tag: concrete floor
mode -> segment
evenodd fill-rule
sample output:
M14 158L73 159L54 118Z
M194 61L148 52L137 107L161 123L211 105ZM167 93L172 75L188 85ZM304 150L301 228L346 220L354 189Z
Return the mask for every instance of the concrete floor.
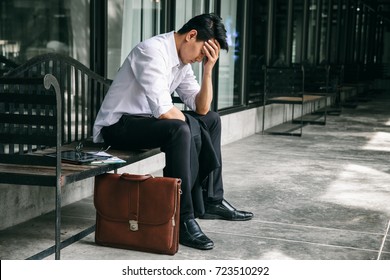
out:
M261 135L257 134L233 143L223 146L224 180L227 200L239 208L252 211L255 215L253 220L246 222L213 221L199 220L202 230L215 242L215 249L201 252L181 245L176 256L167 256L98 246L94 242L94 233L61 251L61 259L117 260L172 259L245 259L282 260L286 259L305 260L390 260L390 163L390 93L375 94L370 102L360 102L356 109L343 109L341 116L328 116L327 126L305 126L302 137ZM53 244L53 214L47 214L33 220L0 232L0 259L23 259ZM63 238L94 224L95 213L92 198L88 198L63 208Z

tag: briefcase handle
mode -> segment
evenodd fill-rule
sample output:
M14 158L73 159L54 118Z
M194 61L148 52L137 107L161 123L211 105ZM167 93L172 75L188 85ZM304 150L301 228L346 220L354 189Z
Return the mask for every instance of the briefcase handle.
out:
M130 181L144 181L148 179L152 178L154 177L150 174L140 175L134 174L124 173L119 177L122 179Z

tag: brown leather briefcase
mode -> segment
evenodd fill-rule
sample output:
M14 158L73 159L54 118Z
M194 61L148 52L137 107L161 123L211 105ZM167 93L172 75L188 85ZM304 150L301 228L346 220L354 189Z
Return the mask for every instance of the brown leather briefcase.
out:
M97 211L96 222L95 242L101 245L150 252L173 255L177 252L178 247L180 192L181 180L175 178L159 177L155 178L150 175L134 175L125 173L121 175L119 174L106 173L95 177L94 200L94 204Z

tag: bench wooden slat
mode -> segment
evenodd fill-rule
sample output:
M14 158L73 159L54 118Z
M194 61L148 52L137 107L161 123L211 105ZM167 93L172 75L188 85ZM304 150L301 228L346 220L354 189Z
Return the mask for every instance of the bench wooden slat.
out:
M18 77L0 77L0 84L6 85L4 84L15 85L39 85L43 84L43 77L27 77L22 79L22 80Z
M68 143L73 141L72 124L72 116L74 115L72 112L73 107L72 103L72 99L67 96L63 105L65 106L66 113L64 116L65 121L66 119L67 135L67 141ZM67 76L68 77L72 77L72 79L69 79L71 78L66 79L66 88L71 91L74 91L71 84L72 80L74 80L74 76L72 76L72 69L71 65L66 65L66 69L65 72Z
M33 174L14 173L10 172L4 173L5 172L0 172L0 183L6 184L19 185L39 186L54 187L56 186L56 175L48 176Z
M82 75L81 71L78 69L76 69L75 72L74 76L75 76L74 95L75 96L74 113L75 122L78 123L80 122L79 116L80 112L80 106L79 108L80 99L82 99L82 95L81 95L79 90L80 74ZM81 132L77 129L76 131L75 129L75 138L78 139L79 139L79 132Z
M0 103L26 104L37 105L55 105L56 103L56 99L54 95L50 95L46 94L47 95L32 93L34 94L24 94L13 92L0 92Z
M269 98L269 100L273 102L273 103L292 104L298 104L316 101L322 100L326 98L325 96L317 95L304 95L303 98L301 97L280 96L278 97Z
M283 104L301 104L302 102L302 98L300 97L281 96L280 96L278 97L273 97L268 99L269 102Z
M6 114L0 113L0 123L17 124L33 125L37 125L41 126L52 125L50 126L56 125L56 117L54 116L42 116L32 115L10 114Z
M43 157L39 155L27 154L19 155L21 154L3 154L0 159L0 163L6 164L25 165L47 166L53 166L57 163L55 157L51 157L47 156ZM4 166L2 166L3 170ZM31 173L31 169L30 167L30 171ZM15 170L15 165L14 168Z
M43 133L39 134L35 134L29 135L17 133L0 133L1 142L5 143L6 144L17 144L36 145L51 146L55 146L57 139L55 135L48 135Z
M303 102L308 102L317 101L321 100L326 99L326 96L322 95L311 95L305 94L303 98Z
M82 71L81 82L80 91L81 89L81 105L83 109L85 108L89 108L88 103L88 96L85 92L86 89L85 82L87 80L87 76L84 71ZM81 114L81 121L80 119L81 127L83 128L87 127L87 116L89 115L88 110L86 115L85 112ZM81 130L81 136L80 134L81 139L83 139L87 138L87 134L88 132L84 129Z

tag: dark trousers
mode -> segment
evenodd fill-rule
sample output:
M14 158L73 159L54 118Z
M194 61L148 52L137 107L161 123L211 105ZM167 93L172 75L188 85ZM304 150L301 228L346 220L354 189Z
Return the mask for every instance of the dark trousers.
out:
M191 181L190 155L191 139L191 133L187 123L179 120L162 120L150 117L123 115L117 123L108 127L102 128L102 134L106 144L119 149L135 149L156 148L160 147L165 154L166 164L163 172L165 177L181 178L182 182L181 189L182 190L180 215L182 220L194 218L194 210L191 193L192 188ZM207 125L214 148L221 164L221 121L219 115L214 112L210 112L203 116L193 113L189 113L194 117L201 120ZM223 199L222 166L213 172L213 193L209 195L209 200L214 201L219 201ZM202 161L198 163L202 166Z

